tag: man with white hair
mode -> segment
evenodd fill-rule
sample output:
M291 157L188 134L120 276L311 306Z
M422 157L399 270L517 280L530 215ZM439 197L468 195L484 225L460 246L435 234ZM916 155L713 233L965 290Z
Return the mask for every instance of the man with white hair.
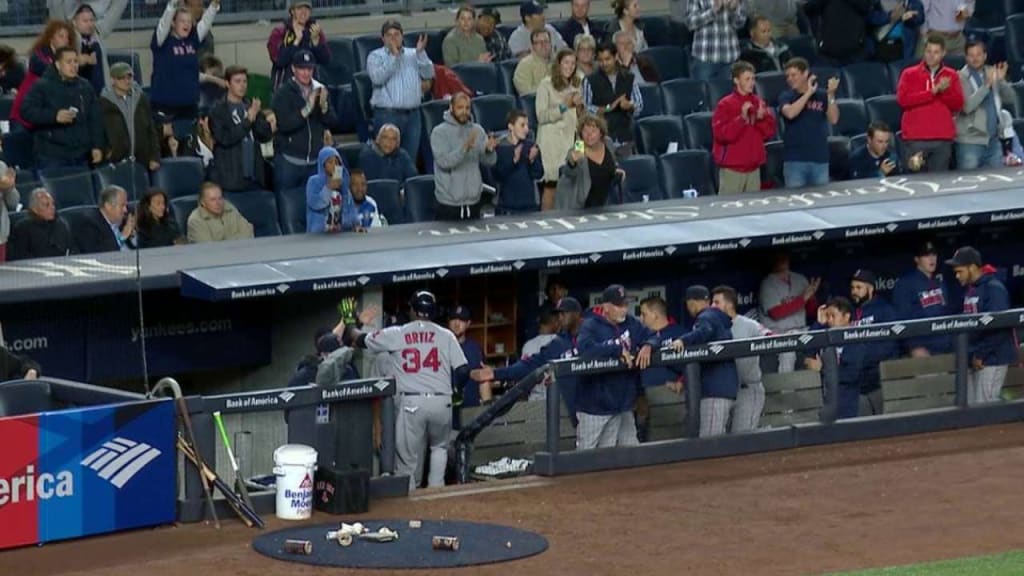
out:
M57 217L55 204L52 196L44 187L33 189L29 197L28 205L29 217L22 220L15 226L10 235L8 260L19 260L32 258L59 257L78 252L66 221Z
M395 124L387 123L380 127L375 140L364 145L360 153L358 167L365 173L367 180L384 179L393 179L403 183L408 179L418 175L415 164L407 151L401 147L401 131Z

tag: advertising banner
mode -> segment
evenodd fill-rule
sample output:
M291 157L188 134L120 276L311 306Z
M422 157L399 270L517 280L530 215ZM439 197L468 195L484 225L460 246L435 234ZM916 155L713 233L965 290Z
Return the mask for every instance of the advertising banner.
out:
M176 514L176 463L174 409L170 399L45 413L35 415L0 418L0 437L4 438L4 448L0 455L0 549L173 522Z

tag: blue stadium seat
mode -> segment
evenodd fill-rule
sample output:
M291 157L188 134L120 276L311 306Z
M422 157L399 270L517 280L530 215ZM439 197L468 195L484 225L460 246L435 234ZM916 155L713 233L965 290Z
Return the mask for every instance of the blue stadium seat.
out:
M493 94L474 98L471 102L471 108L474 120L484 128L485 132L490 133L507 132L507 116L510 111L516 108L516 101L513 96L505 94Z
M1014 99L1010 102L1003 102L1004 107L1012 108L1011 112L1015 118L1020 117L1024 117L1024 82L1017 82L1010 85L1014 93Z
M830 158L829 165L830 181L840 181L848 179L849 173L850 139L844 136L831 136L828 140Z
M840 111L839 118L839 122L831 127L833 135L850 137L865 132L868 124L864 102L859 99L837 99L837 105Z
M353 74L360 69L356 64L354 44L352 38L343 36L330 37L327 42L331 52L330 63L319 70L321 82L328 85L342 85L351 83Z
M899 80L903 70L909 67L919 64L920 60L911 59L909 60L900 60L889 62L887 66L892 89L891 93L895 95L898 88Z
M663 194L659 184L657 164L654 156L643 154L637 154L621 160L619 166L625 171L626 177L624 182L623 199L624 203L634 203L648 201L663 200Z
M807 60L812 66L816 64L817 60L817 42L813 36L806 34L801 36L786 38L781 41L787 44L793 57L801 57Z
M868 61L851 64L842 69L842 84L846 84L847 92L851 98L865 99L893 93L891 80L889 78L887 66L881 63Z
M661 45L663 46L653 46L639 53L641 55L650 58L662 82L678 78L689 78L689 57L686 50L679 46Z
M514 83L514 72L519 60L510 59L498 62L497 67L499 75L501 92L507 94L518 96Z
M193 157L162 158L160 169L153 174L153 183L154 187L161 189L166 193L169 199L185 196L197 195L204 178L204 169L201 159Z
M673 153L663 154L658 158L658 169L661 189L666 199L683 198L683 191L692 189L697 191L699 196L715 195L714 179L711 170L710 154L704 150L684 150Z
M94 189L92 176L88 170L83 168L56 168L40 172L40 178L43 185L52 195L58 208L66 208L83 205L95 206L97 196Z
M686 147L686 136L682 121L679 116L662 115L643 118L636 121L635 126L637 137L637 151L642 154L658 155L664 153L671 142L675 142L681 150Z
M536 94L530 94L525 96L520 97L519 101L523 111L527 114L528 121L531 131L534 135L535 139L538 127L538 123L536 111Z
M1015 14L1007 18L1006 23L1006 55L1009 66L1009 75L1012 81L1019 81L1024 79L1024 14Z
M0 96L0 121L9 121L14 101L14 96L9 95Z
M342 157L346 167L350 169L359 168L359 158L364 145L359 142L347 142L336 146L336 148Z
M450 27L441 29L417 30L408 31L404 33L405 46L410 47L415 47L421 34L427 34L427 44L425 50L427 55L433 63L440 64L444 62L443 57L443 40Z
M255 237L281 236L277 203L273 192L266 190L249 190L242 192L231 192L225 193L225 199L232 203L245 218L253 225Z
M306 192L304 187L296 187L277 192L277 201L279 224L283 234L302 234L306 232Z
M767 142L765 146L766 152L766 162L760 169L762 186L766 185L773 189L779 189L784 188L784 173L783 169L784 159L784 143L780 140L777 141Z
M665 113L660 89L657 84L642 84L639 88L643 102L643 108L636 117L641 118L649 116L660 115Z
M352 83L329 87L329 97L331 100L330 105L334 107L335 113L337 120L336 125L338 129L331 132L344 134L357 133L361 140L364 135L358 133L361 127L365 129L358 121L358 117Z
M756 92L769 106L776 107L779 105L779 95L784 91L788 89L784 72L763 72L755 75L755 80Z
M356 36L352 41L355 60L354 62L356 71L364 71L366 68L367 56L374 50L383 46L382 36L375 34Z
M720 100L734 91L734 85L731 78L716 77L710 80L706 81L706 93L708 97L708 109L713 110Z
M14 230L14 229L20 222L25 220L29 218L31 214L27 209L18 211L8 212L10 226L10 230Z
M639 23L644 32L644 36L649 46L654 47L674 45L672 23L670 19L660 16L653 16L640 19Z
M420 109L422 134L420 150L420 155L424 161L427 173L433 173L433 159L430 141L430 136L434 128L442 123L444 112L449 109L449 102L446 100L435 100L422 104Z
M665 114L683 116L695 112L708 111L708 98L706 85L703 81L689 78L681 78L661 83L660 88Z
M837 94L838 98L848 97L848 87L842 81L842 70L838 68L829 66L812 66L810 70L811 75L817 76L819 88L823 90L826 88L828 79L834 77L840 79L840 85Z
M371 129L372 125L373 112L370 103L372 95L372 84L367 72L359 72L354 74L352 83L353 95L356 104L357 122L357 131L362 139L375 136L376 132L375 128Z
M710 152L712 149L713 140L711 124L712 112L700 112L687 115L684 118L685 131L687 136L687 147L690 149L702 149Z
M367 195L373 198L377 205L379 213L384 216L389 224L400 224L404 222L404 214L401 199L401 183L396 180L384 179L370 180L367 183Z
M35 165L33 150L34 146L33 141L33 135L26 131L8 132L2 136L2 155L5 162L10 166L25 169L32 169Z
M431 175L415 176L407 180L404 185L405 201L405 213L407 222L428 222L434 220L435 197L434 186L434 177Z
M21 201L27 205L28 201L28 193L42 185L34 170L28 169L16 169L16 184L22 196Z
M944 65L948 66L958 71L966 65L966 57L963 55L948 55L943 60Z
M93 171L93 183L96 191L100 191L108 186L115 185L125 189L129 200L140 198L150 187L148 171L136 162L125 160L116 164L106 164Z
M198 207L198 194L193 195L183 196L170 199L170 208L172 217L174 218L179 230L183 235L187 235L188 227L188 218L192 212Z
M133 50L110 49L105 51L109 66L122 62L128 63L132 68L135 81L140 85L144 84L139 54Z
M518 26L519 21L507 23L496 25L496 30L502 34L506 40L510 37L512 33Z
M884 121L894 132L901 131L900 125L902 114L902 108L899 104L895 95L873 97L864 101L867 114L867 118L869 122Z
M497 65L492 63L473 62L454 65L451 68L465 85L477 95L499 94L503 93L501 81Z
M81 236L88 218L99 209L94 205L79 205L63 208L58 210L58 217L64 220L70 230L72 238L77 238Z

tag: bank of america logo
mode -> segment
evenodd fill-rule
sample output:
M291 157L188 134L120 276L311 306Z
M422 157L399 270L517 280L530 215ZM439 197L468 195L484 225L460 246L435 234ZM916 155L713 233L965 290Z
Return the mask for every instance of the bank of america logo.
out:
M106 443L82 460L80 464L97 472L100 478L106 480L119 489L121 488L152 461L161 455L161 451L145 443L140 443L124 438L116 437Z

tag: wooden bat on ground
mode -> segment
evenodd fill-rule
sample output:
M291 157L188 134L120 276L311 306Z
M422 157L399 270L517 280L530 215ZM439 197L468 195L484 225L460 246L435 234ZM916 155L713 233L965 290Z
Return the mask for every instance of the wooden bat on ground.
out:
M230 486L226 483L212 470L198 459L197 455L179 434L177 447L197 468L204 482L208 482L222 494L227 502L239 517L247 526L263 528L265 524L261 517L236 494Z
M190 444L193 448L197 446L195 435L185 399L180 393L180 390L175 389L175 402L179 417ZM216 529L220 530L221 526L215 507L212 494L208 483L201 479L201 484L203 485L204 495L210 515L214 522ZM205 467L204 463L197 447L194 454L194 461L198 468Z

